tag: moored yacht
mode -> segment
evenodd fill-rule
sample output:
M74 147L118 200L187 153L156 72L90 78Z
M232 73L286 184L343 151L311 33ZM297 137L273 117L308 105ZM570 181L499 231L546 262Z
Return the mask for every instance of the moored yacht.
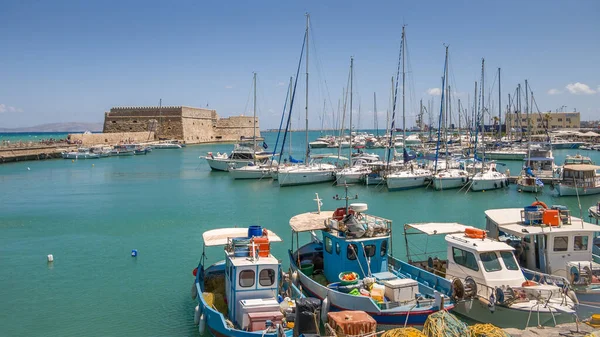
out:
M481 172L476 173L472 178L471 189L473 191L481 191L497 189L503 188L508 186L508 180L505 174L498 172L496 169L495 163L490 163L489 168Z

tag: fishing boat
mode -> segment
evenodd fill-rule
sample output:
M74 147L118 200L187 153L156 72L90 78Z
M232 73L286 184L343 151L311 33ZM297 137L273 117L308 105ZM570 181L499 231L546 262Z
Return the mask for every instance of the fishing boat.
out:
M517 248L517 258L522 268L524 275L530 280L541 283L561 285L574 290L580 303L579 314L587 314L591 311L596 313L600 308L600 264L594 260L592 253L592 243L596 232L600 232L600 226L586 222L579 218L572 216L570 212L566 207L557 205L548 207L544 202L536 201L530 206L522 208L492 209L485 211L486 221L486 228L490 237L503 241L509 242ZM556 278L550 278L540 274L550 274Z
M136 146L136 148L134 150L134 154L137 155L145 155L149 153L150 152L152 152L152 148L148 146Z
M110 152L111 156L131 156L135 155L135 146L133 145L115 145L111 151Z
M600 219L600 203L599 201L596 205L592 206L588 209L588 213L590 218L595 220L596 224L598 224ZM598 247L598 252L594 251L594 254L599 255L600 258L600 247Z
M406 250L409 263L423 271L434 275L435 284L443 284L447 294L455 303L454 312L479 322L489 323L502 328L515 328L524 329L530 326L548 326L575 321L575 304L559 286L553 285L534 283L526 279L517 262L514 255L515 248L503 242L487 238L484 230L456 223L420 223L404 225L404 235L406 239ZM438 246L435 236L444 235L446 249L435 248L432 252L427 244L423 247L423 235L427 236L426 243L433 242Z
M293 335L293 330L283 325L285 309L278 301L278 296L296 298L301 296L300 291L292 285L286 289L289 283L283 282L281 262L270 253L270 243L281 242L281 238L273 232L257 226L246 228L222 228L203 232L203 252L198 267L194 271L195 279L191 297L198 302L195 312L195 320L201 335L207 330L213 336L254 337L280 337ZM206 255L204 250L208 247L224 247L225 260L206 266Z
M592 164L571 164L563 166L561 176L558 185L558 193L560 196L564 196L587 195L600 194L600 172L599 174L600 167Z
M76 150L78 151L62 152L61 154L63 159L96 159L100 158L100 155L96 153L91 152L89 148L81 147Z
M426 283L429 275L392 256L391 220L367 214L368 206L363 203L347 204L353 198L348 197L346 188L346 197L338 200L346 200L346 207L341 207L333 211L320 211L321 201L317 195L317 212L310 212L297 215L289 220L296 242L297 250L293 242L289 254L292 276L309 296L315 297L323 300L322 313L327 311L329 306L332 310L364 310L383 326L423 325L428 315L439 310L450 310L455 306L443 292L444 284ZM312 232L312 240L301 246L299 240L299 233ZM313 231L321 231L320 239Z
M239 143L234 145L234 148L230 154L208 152L207 156L202 156L199 158L204 158L213 171L228 171L232 167L239 168L255 162L259 163L264 162L264 163L272 157L272 153L264 152L262 148L255 146L255 141L251 138L243 137Z
M183 147L178 141L172 140L168 140L164 141L161 141L157 143L150 144L151 149L179 149Z

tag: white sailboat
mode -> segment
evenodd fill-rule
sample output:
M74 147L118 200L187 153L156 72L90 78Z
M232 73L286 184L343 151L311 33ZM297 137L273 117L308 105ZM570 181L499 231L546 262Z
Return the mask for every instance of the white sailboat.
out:
M305 55L306 79L305 110L305 140L306 148L304 165L279 168L277 175L277 179L280 187L298 185L311 184L332 181L335 179L336 166L328 163L323 162L323 160L332 156L313 156L313 160L309 162L310 144L308 140L308 109L309 59L309 41L310 15L306 14L306 51Z

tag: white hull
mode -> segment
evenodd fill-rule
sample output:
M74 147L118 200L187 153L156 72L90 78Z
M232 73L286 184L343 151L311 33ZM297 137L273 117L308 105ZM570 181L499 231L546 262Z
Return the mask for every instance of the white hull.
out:
M502 188L506 186L506 178L483 179L479 179L473 178L473 182L471 186L471 190L474 191L480 191L498 189Z
M427 177L425 176L404 177L400 177L388 176L386 179L387 186L390 191L416 188L425 186Z
M234 169L229 169L229 175L234 179L271 179L271 172L270 168L259 167L255 166L243 166L245 167Z
M434 176L433 181L433 185L436 190L440 190L460 188L467 184L468 180L468 177L440 177Z
M178 149L182 148L182 146L178 144L170 144L164 143L166 144L152 144L149 146L153 149Z
M577 187L577 190L574 186L566 185L565 185L561 183L558 187L558 192L560 196L566 196L585 195L589 195L600 194L600 186L594 187L589 187L585 188L581 187Z
M302 185L320 183L334 181L335 179L335 168L326 168L320 169L309 167L301 167L301 168L289 170L279 171L277 180L278 180L280 186L287 186Z
M454 311L461 315L482 323L490 323L501 328L509 328L526 329L528 317L529 319L529 327L534 327L538 326L538 312L537 308L531 312L531 318L528 308L519 309L497 305L494 312L490 311L488 306L488 302L477 299L459 302L454 306ZM546 307L539 305L539 325L544 326L554 326L554 318L557 324L565 323L574 321L574 316L569 313L563 313L555 310L551 314Z
M83 153L71 152L69 153L62 153L62 157L65 159L96 159L100 158L100 154L90 153Z
M320 141L313 141L315 142L310 142L309 144L311 148L327 148L329 144L328 142Z
M489 152L485 152L485 158L487 159L500 160L522 160L527 157L527 152L525 151L506 152L500 151L491 151ZM478 152L479 157L480 156L484 156L483 152Z
M252 160L233 160L221 158L216 158L204 157L212 170L219 171L229 171L230 166L234 166L236 168L240 168L246 166L252 162Z

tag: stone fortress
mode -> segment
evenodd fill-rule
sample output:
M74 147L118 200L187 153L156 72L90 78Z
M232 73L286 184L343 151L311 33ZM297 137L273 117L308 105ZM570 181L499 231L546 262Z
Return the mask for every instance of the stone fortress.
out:
M220 118L215 110L182 106L169 106L165 107L113 107L110 111L105 113L103 135L116 134L122 134L141 133L147 137L151 134L154 140L167 139L177 139L189 144L217 142L229 142L238 141L242 137L253 137L253 128L256 128L256 137L260 136L258 118L253 122L253 116L235 116L224 118Z

